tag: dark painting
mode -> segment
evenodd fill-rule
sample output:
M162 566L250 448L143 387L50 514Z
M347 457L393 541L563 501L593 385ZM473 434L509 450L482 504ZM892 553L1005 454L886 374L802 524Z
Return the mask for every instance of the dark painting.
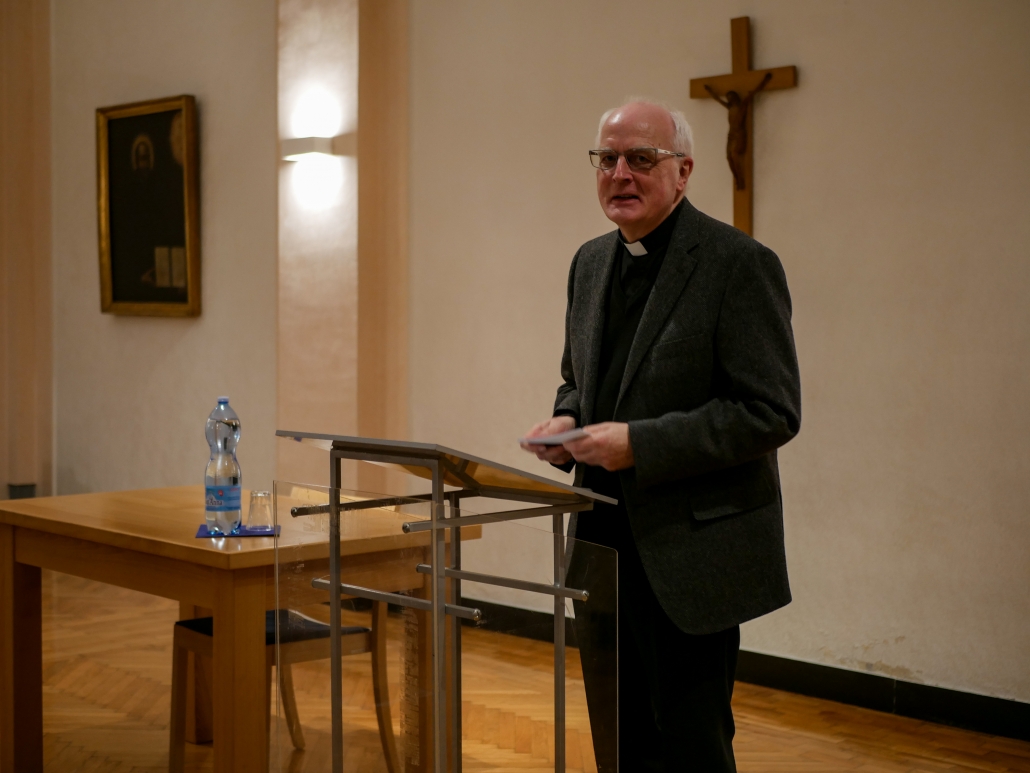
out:
M103 290L102 309L113 313L183 315L199 313L199 274L195 214L195 165L190 166L195 157L195 120L183 98L98 110L98 131L102 121L105 138L98 137L102 157L107 156L101 168L101 262ZM107 244L103 238L106 224Z

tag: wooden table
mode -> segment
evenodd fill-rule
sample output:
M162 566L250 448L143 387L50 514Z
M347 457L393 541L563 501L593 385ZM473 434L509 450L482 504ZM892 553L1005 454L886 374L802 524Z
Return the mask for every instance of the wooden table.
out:
M272 538L195 539L195 534L204 517L202 486L183 487L0 501L0 773L41 773L43 767L41 572L44 568L180 601L185 618L200 610L212 610L215 630L212 670L214 768L217 773L267 771L267 738L264 679L265 655L265 610L275 608L274 548ZM398 526L409 518L395 513L358 511L348 516L341 545L343 582L393 591L424 588L424 576L414 571L428 543L427 533L403 534ZM304 557L313 577L328 574L326 537L303 522L283 517L281 547L289 547L292 558ZM312 590L311 602L324 601L326 593Z

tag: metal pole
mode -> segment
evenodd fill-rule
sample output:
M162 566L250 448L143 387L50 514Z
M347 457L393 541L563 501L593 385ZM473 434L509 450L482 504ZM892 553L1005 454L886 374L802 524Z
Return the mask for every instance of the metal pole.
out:
M340 581L340 485L342 466L342 459L331 453L329 536L330 600L331 682L332 756L332 773L343 773L342 686L341 641L339 635L340 625L341 601L339 589Z
M462 693L461 670L461 619L452 615L451 686L451 735L452 763L451 770L455 773L462 773L462 712L461 699ZM461 526L453 526L451 530L451 568L461 570ZM452 578L450 588L451 604L461 605L461 579ZM451 519L460 517L460 497L451 495L450 499L451 503Z
M566 586L558 587L552 584L538 583L462 570L449 568L446 572L446 578L505 587L553 596L557 595L581 601L588 601L590 592ZM419 563L415 568L418 573L430 575L432 571L431 565L424 563ZM473 608L448 604L448 614L454 614L454 609L469 610ZM408 599L408 597L397 594L383 594L398 599ZM315 584L320 581L314 580L313 585L320 588ZM347 584L343 584L341 588L348 588ZM328 587L328 580L323 583ZM468 614L463 615L468 619Z
M556 594L554 600L554 683L555 769L556 773L565 773L565 767L565 596ZM563 587L565 582L564 559L564 514L557 514L552 516L554 548L554 583L556 587Z
M445 605L445 533L442 521L444 502L444 486L439 462L435 461L432 465L431 551L432 572L431 577L431 632L433 644L432 648L433 730L433 773L445 773L447 736L446 731L446 679L445 636L446 632Z

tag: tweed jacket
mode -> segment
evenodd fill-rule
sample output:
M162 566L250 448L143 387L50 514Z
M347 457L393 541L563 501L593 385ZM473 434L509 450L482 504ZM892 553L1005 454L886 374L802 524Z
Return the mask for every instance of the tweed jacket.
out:
M705 215L685 202L632 344L616 404L614 421L628 423L635 466L620 472L627 513L640 557L657 599L673 621L686 633L701 634L720 631L784 606L791 600L785 558L781 499L776 450L796 435L800 425L800 381L791 325L791 304L784 272L777 255L742 232ZM608 289L619 246L617 230L583 244L574 257L569 276L565 343L555 410L575 412L582 426L592 423ZM582 481L584 467L579 464L575 480Z

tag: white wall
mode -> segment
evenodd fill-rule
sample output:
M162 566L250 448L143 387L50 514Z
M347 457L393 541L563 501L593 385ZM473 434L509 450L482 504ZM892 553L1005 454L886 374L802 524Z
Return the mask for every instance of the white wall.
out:
M752 16L755 67L797 64L800 88L759 98L756 137L756 237L780 254L792 289L804 399L802 434L781 452L787 543L794 602L788 608L744 627L744 648L973 692L1030 701L1030 410L1030 346L1029 182L1030 61L1026 38L1030 7L1023 2L787 0L604 2L429 0L412 3L412 437L444 443L545 474L550 470L520 452L513 440L549 412L558 380L567 269L577 246L611 227L599 212L586 156L601 112L631 94L649 94L684 108L695 127L697 165L688 194L698 208L724 220L731 219L731 178L724 160L726 111L714 102L688 100L689 78L729 71L729 18ZM509 536L467 549L472 560L503 572L523 554Z
M89 3L55 0L53 8L53 258L57 493L202 483L208 449L203 436L204 422L218 395L227 393L242 422L243 435L238 451L245 487L270 488L274 461L277 207L276 12L275 0L94 0ZM202 316L192 319L117 317L100 313L96 203L95 108L184 93L197 97L200 133Z

